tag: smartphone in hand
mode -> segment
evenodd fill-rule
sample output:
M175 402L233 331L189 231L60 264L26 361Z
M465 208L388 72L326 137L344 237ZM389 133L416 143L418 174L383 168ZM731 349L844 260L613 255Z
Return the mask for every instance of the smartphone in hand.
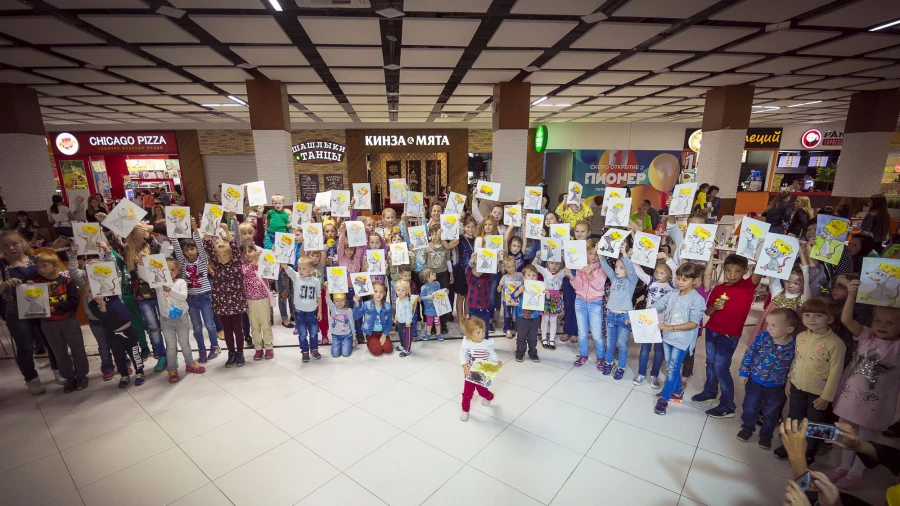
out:
M807 427L806 436L810 438L832 441L836 440L840 434L840 430L832 425L814 423L810 422Z

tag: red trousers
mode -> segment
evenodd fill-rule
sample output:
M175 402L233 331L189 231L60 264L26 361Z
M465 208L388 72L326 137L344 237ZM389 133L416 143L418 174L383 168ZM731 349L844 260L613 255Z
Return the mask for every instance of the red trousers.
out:
M487 388L468 381L464 381L464 388L462 396L462 410L465 412L469 412L472 398L476 390L481 397L488 400L492 400L494 398L494 394Z
M366 336L368 349L372 355L377 356L384 354L391 354L393 351L393 346L390 337L386 339L383 345L379 342L383 332L373 331L370 335Z

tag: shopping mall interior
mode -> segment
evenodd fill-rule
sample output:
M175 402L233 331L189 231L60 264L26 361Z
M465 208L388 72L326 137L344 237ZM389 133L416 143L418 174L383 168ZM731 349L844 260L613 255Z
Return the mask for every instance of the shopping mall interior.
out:
M834 330L842 329L839 357L798 335L787 358L769 349L774 358L757 369L749 345L761 339L771 304L805 313L809 296L836 298L841 273L900 278L900 0L0 0L0 229L17 229L22 244L0 233L0 504L78 506L177 505L589 505L705 506L896 504L900 351L887 330L859 336L878 305L857 304L847 326L836 311ZM221 214L230 186L262 181L266 217L280 194L286 207L318 205L312 220L344 221L338 232L342 256L350 219L370 220L389 243L389 210L444 233L443 216L411 216L409 201L396 200L392 185L448 212L454 194L477 221L477 252L495 204L515 206L532 186L547 200L532 211L571 224L586 220L593 238L608 235L607 188L628 188L630 224L665 244L683 232L688 212L666 225L646 209L665 213L677 184L686 184L717 241L700 264L712 266L712 284L724 283L747 217L770 225L802 251L791 282L782 262L747 297L749 315L737 336L716 329L715 312L731 297L705 299L707 323L686 352L669 345L671 314L660 311L655 331L665 345L642 345L657 356L652 371L624 323L627 360L612 363L620 339L606 331L622 311L610 309L612 279L598 295L591 284L604 272L573 269L561 288L545 269L545 311L526 311L500 301L499 273L490 286L465 265L476 256L460 222L458 241L431 244L414 263L415 294L429 281L418 281L422 267L436 269L437 285L456 294L441 340L405 342L402 328L427 335L427 314L439 304L420 299L421 319L392 332L371 300L350 324L363 340L343 357L319 333L322 359L300 338L285 301L303 292L257 276L226 242L200 252L211 264L212 306L186 266L189 290L168 308L169 285L142 291L150 247L108 224L102 232L123 261L111 268L122 284L97 302L71 243L117 207L149 211L151 252L182 256L165 236L170 205L206 224L214 208L225 229L240 232L253 211L251 185L237 215ZM20 312L36 271L23 249L59 258L68 293L81 288L79 308L59 316L55 308L66 291L43 296L54 309ZM229 271L248 295L251 276L269 295L271 338L263 344L252 304L243 307L247 351L216 288ZM840 215L855 270L810 259L800 244L819 217ZM781 434L779 419L793 413L833 426L840 419L871 442L848 449ZM472 345L462 325L487 312L497 379L487 380L494 400L482 396L484 386L471 378ZM126 350L131 336L104 326L90 308L127 306L125 326L138 331L147 374L132 375L138 361ZM349 217L320 216L343 190L371 194L370 205ZM322 272L351 264L372 247L348 248L347 258L321 260ZM204 342L229 332L223 356L208 360ZM803 359L819 369L810 389L797 388ZM684 399L661 395L682 367ZM538 345L517 336L534 312ZM318 308L329 316L332 295L319 285ZM764 384L754 374L775 375L779 360L792 370ZM200 296L217 328L200 325ZM400 277L394 263L388 273L391 301ZM380 330L399 352L380 354ZM200 357L205 374L177 362ZM261 213L253 240L268 240ZM565 205L574 183L583 204ZM770 448L757 435L775 427ZM822 292L809 287L816 265ZM869 236L868 256L853 247ZM889 283L886 305L900 304ZM868 380L868 391L854 390L856 378ZM234 262L218 263L226 247Z

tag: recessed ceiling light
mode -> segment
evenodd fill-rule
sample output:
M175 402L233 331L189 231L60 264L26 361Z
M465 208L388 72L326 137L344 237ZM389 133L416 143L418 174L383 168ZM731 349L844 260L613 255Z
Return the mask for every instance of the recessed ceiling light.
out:
M183 10L167 6L160 6L156 11L157 14L159 14L178 19L184 16L187 12Z
M562 103L554 103L552 104L538 104L539 107L568 107L572 106L572 104Z
M531 105L534 106L538 105L543 102L547 100L548 100L549 97L545 96L542 97L532 102Z
M233 101L240 105L244 106L248 106L248 104L244 101L237 97L229 94L228 98Z
M536 72L541 70L541 67L535 66L531 65L533 66L528 66L523 68L523 70L530 72Z
M787 108L791 108L804 106L816 104L823 102L820 100L816 101L814 101L803 103L791 105L787 106Z
M270 5L278 12L282 12L283 10L278 0L269 0Z
M589 24L604 20L608 18L608 16L601 12L597 12L592 14L583 16L581 18L582 21Z
M204 103L206 104L201 104L202 107L241 107L241 104L235 103Z
M393 42L395 42L398 40L395 36L391 35L387 35L386 37L385 35L386 40Z
M900 24L900 19L893 21L873 28L868 31L872 32L881 30L895 25Z
M389 65L385 65L384 68L390 70L398 70L402 68L400 65L394 64L387 64Z
M785 21L785 22L766 25L765 30L767 32L773 32L785 30L791 27L791 21Z
M391 19L401 17L405 15L405 13L393 7L388 7L390 8L381 9L374 12L379 15L383 17Z
M256 68L256 66L249 63L240 63L242 64L239 64L236 66L244 69L247 69Z

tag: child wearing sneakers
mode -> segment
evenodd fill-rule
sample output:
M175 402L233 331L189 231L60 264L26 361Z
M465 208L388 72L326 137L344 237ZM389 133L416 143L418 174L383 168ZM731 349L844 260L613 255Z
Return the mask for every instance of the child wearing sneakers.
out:
M420 295L423 307L425 318L425 328L422 340L427 342L434 333L439 341L443 341L443 335L437 332L436 326L439 326L439 320L437 316L433 301L433 294L440 289L440 285L437 281L436 273L430 267L424 269L421 274L421 278L423 282Z
M322 306L320 298L322 286L318 278L314 276L314 261L308 256L304 256L299 259L296 271L287 264L281 264L282 268L291 279L294 293L295 317L295 322L298 333L299 344L302 352L302 362L306 363L310 362L310 354L317 360L322 359L318 349L318 323L322 316Z
M542 311L538 310L527 310L523 308L521 302L516 306L516 335L517 343L515 357L516 362L523 362L526 352L533 362L540 362L536 347L538 333ZM527 264L524 268L522 274L526 280L538 281L538 272L533 264ZM521 296L524 291L524 285L516 289L515 296L521 301Z
M410 295L410 286L408 282L403 280L398 279L394 284L394 288L396 296L395 301L395 321L397 328L399 343L399 357L405 357L411 354L411 345L412 339L411 328L413 320L414 307Z
M759 438L759 447L768 451L785 401L785 386L795 353L794 335L800 327L800 318L794 310L786 308L776 308L768 312L765 321L765 330L757 335L744 354L739 371L740 381L745 387L745 395L742 407L742 427L736 438L746 443L753 434L758 420L758 413L762 412L763 420Z
M269 290L268 281L258 277L258 263L260 252L253 243L241 245L241 268L243 276L243 293L247 301L249 318L252 331L252 343L255 350L253 360L274 359L272 327L269 323L271 309L273 304L270 299L271 294Z
M623 242L621 248L621 257L617 260L615 270L606 262L600 262L601 267L612 284L607 302L608 313L606 323L606 329L607 335L605 360L602 365L602 371L604 375L609 375L615 365L614 380L621 380L624 375L628 352L628 341L631 329L628 312L634 309L633 304L633 297L637 284L638 278L633 265L627 254L627 245ZM614 362L616 349L618 349L618 360ZM598 361L598 370L601 365Z
M168 267L173 282L171 286L164 286L155 288L160 310L160 325L166 344L168 378L169 384L180 380L177 369L178 365L177 356L179 346L181 347L186 373L204 373L206 369L194 361L190 342L191 323L189 319L187 302L188 294L187 283L181 277L181 267L175 259L167 259Z
M598 239L591 239L586 242L587 250L587 265L582 269L574 271L567 269L568 277L575 292L574 314L566 314L567 320L574 318L577 322L577 340L579 352L574 363L574 367L580 367L589 361L589 348L588 335L589 329L594 341L594 347L599 369L603 369L601 364L605 356L605 343L602 330L604 295L607 277L600 265L606 261L602 261L597 251Z
M691 401L699 403L716 399L720 390L719 405L706 411L708 416L715 418L729 418L735 416L734 387L730 369L733 355L736 349L752 304L761 276L755 274L745 279L748 268L748 259L733 253L725 258L723 267L725 282L713 288L708 299L706 314L710 317L706 324L706 370L707 376L703 391L693 396Z
M469 318L460 323L464 333L459 354L459 358L464 374L464 378L469 378L470 369L476 362L491 362L496 363L498 368L503 366L495 351L493 340L484 337L487 333L487 329L483 320L476 318ZM472 398L476 390L482 398L481 403L486 406L494 399L494 395L488 388L469 381L465 381L462 397L462 413L460 417L460 421L468 421L469 413Z
M657 261L652 277L641 268L635 269L638 278L648 286L647 299L647 307L652 307L654 302L663 298L676 288L673 281L673 274L677 269L675 262L664 252L658 252ZM661 388L658 378L659 373L664 357L663 343L641 343L638 372L633 381L636 386L642 385L646 377L650 352L654 351L654 357L650 375L650 382L651 388L657 389ZM664 316L660 310L659 317Z
M332 339L331 350L332 357L349 357L352 352L355 335L355 325L353 312L352 308L347 307L347 294L334 294L325 298L329 313L329 330Z
M504 274L499 283L496 291L501 294L503 311L503 330L509 340L513 337L513 332L516 326L515 318L520 302L520 297L517 293L523 282L523 274L517 270L517 261L513 256L507 255L502 262L502 266Z
M543 348L555 350L555 341L557 329L557 321L558 315L562 314L564 303L561 290L565 273L562 269L563 263L548 261L546 268L540 265L541 252L537 251L533 265L543 277L546 291L545 306L541 321L541 338ZM549 341L547 334L549 327Z

